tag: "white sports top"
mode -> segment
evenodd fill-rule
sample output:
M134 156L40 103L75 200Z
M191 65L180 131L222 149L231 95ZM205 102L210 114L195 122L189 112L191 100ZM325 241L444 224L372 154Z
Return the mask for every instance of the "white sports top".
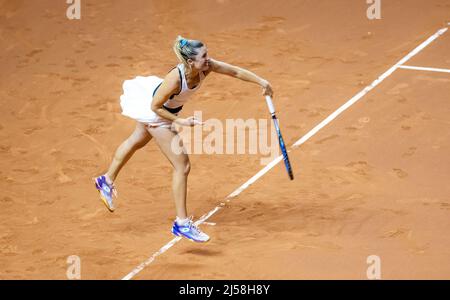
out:
M200 79L199 83L195 87L191 89L188 88L187 81L185 75L185 67L183 63L177 65L181 80L181 90L179 94L175 94L170 97L170 99L165 102L164 105L169 108L178 108L184 105L189 99L192 94L199 89L205 76L203 72L199 72ZM154 89L153 96L159 87L159 85Z

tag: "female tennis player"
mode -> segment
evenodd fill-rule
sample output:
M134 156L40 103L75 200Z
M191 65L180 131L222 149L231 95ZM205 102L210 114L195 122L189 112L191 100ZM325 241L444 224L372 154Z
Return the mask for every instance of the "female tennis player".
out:
M182 118L177 115L188 100L200 87L204 79L212 72L228 75L246 81L258 84L263 88L263 95L273 95L272 87L268 81L245 69L209 58L206 45L197 40L189 40L178 36L174 44L173 49L180 63L167 74L164 79L154 76L143 77L139 76L131 80L126 80L123 85L124 94L120 97L122 110L122 114L137 121L135 130L117 149L108 170L105 174L95 178L95 184L106 207L112 212L115 208L113 199L118 196L114 184L120 170L136 151L144 146L153 138L161 150L173 166L173 179L172 187L176 210L176 218L172 227L172 233L177 236L181 236L196 242L205 242L209 241L209 236L201 231L188 216L186 205L187 179L190 169L190 163L186 151L172 151L171 144L182 145L180 138L172 126L174 123L184 126L202 125L202 123L194 117Z

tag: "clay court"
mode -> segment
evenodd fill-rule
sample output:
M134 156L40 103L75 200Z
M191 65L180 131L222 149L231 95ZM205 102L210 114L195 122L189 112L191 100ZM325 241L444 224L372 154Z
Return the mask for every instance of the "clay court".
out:
M76 254L81 260L81 279L367 279L368 257L375 254L380 258L382 279L450 279L450 184L450 98L450 0L382 0L381 20L368 20L366 12L369 6L365 0L207 1L81 0L81 20L68 20L66 1L0 0L0 154L0 217L0 279L67 279L68 257ZM274 89L274 101L296 179L290 182L282 162L277 164L233 198L227 197L263 169L259 155L190 155L192 167L188 188L188 210L198 219L219 207L200 227L212 237L206 245L175 239L170 230L175 214L171 186L171 165L153 142L135 154L116 180L119 196L115 213L111 213L101 204L91 178L105 171L117 146L132 133L136 122L121 115L119 102L123 81L139 75L164 75L178 63L171 46L178 34L207 43L210 57L248 69L270 81ZM210 74L196 96L182 110L183 117L202 110L204 119L271 119L259 86L217 74ZM360 97L328 123L322 122L362 91ZM321 123L319 130L292 147ZM383 74L382 81L374 83Z

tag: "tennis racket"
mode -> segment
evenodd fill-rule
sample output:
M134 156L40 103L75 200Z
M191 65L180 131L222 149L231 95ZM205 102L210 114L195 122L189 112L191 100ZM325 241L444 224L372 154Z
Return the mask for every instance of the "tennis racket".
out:
M279 143L280 148L282 153L285 166L290 179L293 180L294 178L292 169L287 152L286 148L279 126L274 107L271 96L266 95L265 98L275 126L278 137Z

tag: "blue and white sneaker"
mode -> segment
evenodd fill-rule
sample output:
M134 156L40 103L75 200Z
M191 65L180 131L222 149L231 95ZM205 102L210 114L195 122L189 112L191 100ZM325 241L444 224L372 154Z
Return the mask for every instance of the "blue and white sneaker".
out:
M107 208L112 212L115 210L113 199L115 197L117 197L117 192L115 186L112 184L108 184L104 175L103 175L96 178L94 178L95 185L100 194L100 197L104 203Z
M172 228L172 233L177 236L181 236L186 238L192 241L201 243L208 242L210 238L210 237L199 229L193 222L191 217L189 221L184 225L180 225L175 221Z

